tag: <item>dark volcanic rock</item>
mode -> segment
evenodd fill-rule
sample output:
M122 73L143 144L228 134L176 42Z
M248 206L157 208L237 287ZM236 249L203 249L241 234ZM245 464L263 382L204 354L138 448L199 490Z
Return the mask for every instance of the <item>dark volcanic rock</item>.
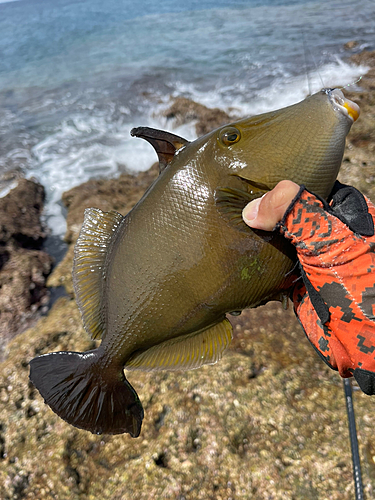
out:
M4 197L0 199L0 244L6 244L11 241L18 246L26 248L40 248L42 241L46 235L40 221L41 212L43 208L44 196L44 188L40 184L24 179L20 179L17 186Z
M65 237L67 243L75 242L78 233L83 220L85 207L95 207L104 211L115 210L125 215L140 198L147 188L157 177L159 170L158 164L156 162L148 171L140 173L136 175L128 174L123 174L117 179L108 179L90 180L78 186L71 189L63 194L62 200L68 211L67 220L67 231Z
M218 108L209 108L184 97L179 97L174 100L169 109L165 111L164 116L174 121L175 126L179 126L192 121L196 121L196 132L198 136L204 135L212 130L233 120L233 117Z
M48 291L46 287L46 278L51 270L52 258L40 249L46 235L40 219L44 198L44 189L40 184L24 179L20 179L17 186L4 197L0 199L0 342L0 359L2 358L7 341L32 324L38 316L37 311L48 302Z

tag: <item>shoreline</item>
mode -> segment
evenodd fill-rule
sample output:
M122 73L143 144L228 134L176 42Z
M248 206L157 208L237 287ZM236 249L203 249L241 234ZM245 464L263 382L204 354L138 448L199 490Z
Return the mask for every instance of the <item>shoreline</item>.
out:
M0 397L2 408L0 420L0 483L5 499L71 500L114 499L147 500L151 498L198 500L232 498L238 500L273 498L351 500L354 495L351 461L342 380L320 360L305 337L291 309L286 311L276 302L243 312L240 317L232 318L234 337L230 349L218 364L186 372L129 372L129 379L139 394L146 410L141 436L133 440L128 435L96 436L66 424L49 409L28 379L30 359L50 351L85 351L96 346L84 330L74 298L71 276L73 247L82 222L84 205L127 213L159 173L156 163L148 171L134 176L125 173L118 179L89 181L66 192L62 199L68 210L66 241L69 250L42 286L64 287L66 292L34 326L16 336L8 345L6 359L0 363ZM371 59L371 69L362 82L363 90L345 94L361 106L362 116L349 135L339 179L357 186L375 202L375 131L373 126L375 114L375 52L362 57ZM375 448L373 400L359 391L355 393L355 408L359 431L360 452L363 459L362 475L366 497L372 498L375 490Z
M43 240L39 250L49 255L53 262L50 267L51 274L37 284L41 292L41 299L31 308L29 299L20 315L15 311L15 317L29 318L17 323L6 333L0 334L3 344L29 327L42 315L48 314L55 301L65 295L73 297L73 288L71 274L73 255L73 247L83 219L83 212L86 207L95 206L105 211L114 209L125 215L140 198L157 175L157 164L153 164L147 171L133 174L125 173L114 179L93 179L77 186L64 193L61 200L67 212L67 228L64 238L51 234L47 227L44 230ZM359 90L344 89L345 94L361 107L361 116L349 133L342 164L338 177L341 182L354 185L371 199L375 201L375 134L373 124L375 120L375 102L373 96L375 85L375 52L356 52L357 48L354 43L347 43L347 60L358 65L367 65L370 69L361 80ZM236 118L217 108L208 108L187 98L179 97L171 101L170 107L165 111L164 116L178 125L195 122L197 136L203 135L211 130L227 123ZM16 197L17 187L1 200ZM32 297L25 284L24 294ZM23 178L18 177L18 183ZM43 219L42 212L39 220Z
M358 65L363 64L367 65L370 69L363 77L359 83L360 87L360 91L352 91L348 88L343 89L346 96L354 101L360 106L361 114L358 120L352 128L348 135L346 149L344 155L342 164L338 178L341 182L354 185L374 202L375 198L375 102L374 94L375 92L375 51L368 52L364 51L350 56L350 60Z

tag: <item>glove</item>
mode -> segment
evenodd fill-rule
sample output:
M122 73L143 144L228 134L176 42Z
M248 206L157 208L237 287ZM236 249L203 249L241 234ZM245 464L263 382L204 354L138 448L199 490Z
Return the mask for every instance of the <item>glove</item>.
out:
M367 394L375 394L375 243L374 228L375 206L356 189L336 182L329 203L308 191L302 186L278 226L280 230L296 247L301 270L302 282L295 287L292 294L295 312L308 338L319 354L330 367L338 371L342 377L354 376L362 390Z

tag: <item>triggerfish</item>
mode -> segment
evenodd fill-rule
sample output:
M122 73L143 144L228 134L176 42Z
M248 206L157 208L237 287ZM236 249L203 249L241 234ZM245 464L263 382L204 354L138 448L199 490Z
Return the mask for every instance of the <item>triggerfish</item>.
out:
M103 339L99 347L87 352L54 352L34 358L30 363L30 378L52 410L72 425L96 433L139 435L144 414L138 395L125 377L123 370L187 370L218 361L231 341L232 327L225 315L263 304L270 300L279 300L291 285L295 260L294 248L276 233L249 229L241 219L241 211L249 201L262 195L284 179L289 179L326 198L330 192L340 168L347 133L360 112L358 106L345 98L340 90L324 89L299 103L279 110L237 121L190 142L174 134L145 127L133 129L131 135L145 139L156 149L160 164L160 174L138 203L126 216L93 208L87 209L81 231L75 247L73 278L76 297L86 330L93 339Z

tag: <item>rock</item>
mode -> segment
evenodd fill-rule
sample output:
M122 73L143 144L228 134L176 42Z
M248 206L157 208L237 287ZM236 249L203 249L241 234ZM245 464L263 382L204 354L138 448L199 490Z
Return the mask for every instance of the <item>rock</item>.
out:
M48 286L53 287L64 286L67 292L72 295L73 293L73 286L71 273L73 264L73 257L74 245L79 234L80 229L83 222L85 208L93 207L98 208L104 211L115 210L124 215L131 209L144 193L147 188L158 175L158 164L154 164L147 172L142 172L137 175L123 174L117 179L111 179L91 180L64 193L62 199L68 211L67 220L67 229L65 237L66 242L70 245L64 258L56 267L48 280Z
M139 173L135 175L129 174L122 174L118 179L109 179L91 180L71 189L63 194L62 200L68 211L67 220L67 231L65 237L65 242L70 243L76 240L82 223L85 208L90 207L94 207L99 208L104 211L109 210L115 210L121 213L126 214L140 198L144 192L157 176L159 171L157 162L148 171Z
M0 459L2 463L0 478L4 499L27 498L70 500L103 499L144 500L152 498L179 499L274 498L350 500L354 495L344 395L338 375L324 365L307 341L291 311L284 311L278 303L247 312L233 320L235 337L231 350L219 364L187 372L129 373L129 379L139 394L145 409L145 419L140 437L134 440L128 436L96 436L66 424L50 410L28 380L28 362L34 356L54 350L84 350L94 347L83 332L79 313L73 300L64 298L56 302L48 316L40 320L37 326L18 336L9 346L9 356L1 367ZM375 468L372 458L375 454L373 420L369 415L370 398L361 393L355 393L355 407L360 437L360 452L366 459L363 475L366 492L374 485Z
M375 51L369 51L365 50L361 52L353 55L350 58L351 61L358 65L367 65L371 67L375 67ZM371 79L373 75L368 73L363 77L367 80Z
M355 63L361 65L367 65L370 69L362 78L358 84L358 90L351 90L351 87L345 88L344 92L347 97L359 104L361 110L361 114L358 120L352 127L347 139L347 144L344 156L344 160L339 175L339 180L344 183L354 185L366 195L375 201L375 129L374 125L375 121L375 51L364 51L351 56L350 60Z
M196 132L198 136L204 135L212 130L233 120L233 117L230 116L225 112L217 108L209 108L184 97L177 97L173 102L168 110L163 115L168 119L172 119L176 127L192 121L196 121Z
M74 428L64 422L51 411L28 380L28 363L34 356L57 350L88 350L96 346L85 334L75 301L68 296L57 301L47 316L9 343L6 360L0 366L0 484L4 500L27 498L68 500L121 500L171 499L186 500L254 499L347 500L354 498L354 489L344 394L341 379L321 361L307 340L291 310L284 311L279 304L271 303L231 319L234 326L234 338L230 350L218 364L187 372L155 373L130 372L128 376L138 393L145 408L145 418L140 437L134 440L128 436L97 436ZM157 173L155 166L150 172L136 176L123 176L116 180L91 181L64 194L64 201L68 208L68 230L66 238L70 246L67 256L50 277L49 282L63 283L72 294L71 275L73 247L87 206L96 206L104 210L115 209L125 214L139 198ZM374 199L374 182L369 180L374 175L373 134L372 118L374 111L373 95L369 90L373 84L371 72L361 82L362 90L349 96L361 105L362 113L349 138L341 179L362 189ZM355 390L354 399L365 495L371 499L375 488L375 448L373 398ZM9 257L3 247L0 258L4 268L8 263Z
M47 304L49 295L46 285L46 279L51 269L53 259L40 249L46 234L40 220L44 198L44 191L42 186L34 182L24 179L19 179L17 186L4 197L0 199L0 342L0 359L3 358L6 344L9 340L29 326L40 316L39 312L41 307Z
M42 242L46 235L45 231L41 224L40 217L43 208L44 196L44 188L40 184L24 179L19 179L17 186L4 197L0 199L0 244L7 244L11 239L18 246L26 248L40 248Z
M355 48L359 45L359 42L354 40L350 41L348 41L348 42L344 44L344 49L347 50L351 50Z

